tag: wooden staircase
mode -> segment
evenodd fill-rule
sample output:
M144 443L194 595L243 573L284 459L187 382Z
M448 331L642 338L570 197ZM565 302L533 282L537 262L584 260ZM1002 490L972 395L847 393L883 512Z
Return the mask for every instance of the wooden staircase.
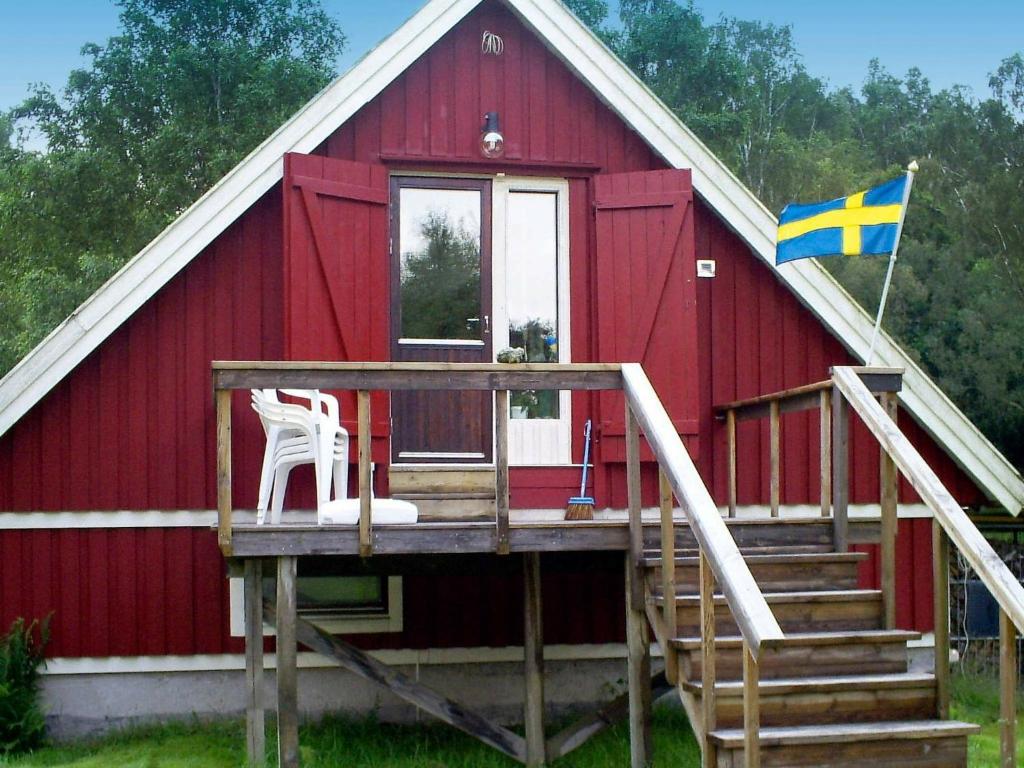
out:
M909 672L907 641L919 639L919 633L885 629L881 591L856 589L858 565L867 555L811 545L742 546L743 557L785 634L781 646L764 649L759 660L760 764L764 766L926 766L930 768L967 765L967 736L978 731L975 725L940 719L935 675ZM661 550L646 548L641 563L645 576L645 593L655 637L677 668L676 687L699 740L711 754L704 764L731 768L744 765L742 639L723 596L715 595L715 642L714 727L707 733L703 724L704 702L698 558L689 548L675 552L675 599L677 632L666 638ZM780 532L797 524L774 521Z

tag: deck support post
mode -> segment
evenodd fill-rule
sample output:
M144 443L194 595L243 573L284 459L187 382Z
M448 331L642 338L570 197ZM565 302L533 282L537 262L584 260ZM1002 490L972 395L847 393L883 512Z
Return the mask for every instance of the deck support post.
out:
M1019 668L1017 648L1017 630L1012 620L1005 610L1000 610L1000 768L1014 768L1018 765L1017 760L1016 729L1016 703Z
M880 502L881 524L880 554L881 564L881 582L884 616L884 629L891 630L896 628L895 584L896 574L896 539L898 532L898 487L899 477L895 461L884 448L880 446ZM885 392L880 395L880 402L889 417L896 423L898 399L895 392Z
M249 766L260 768L265 765L265 723L264 676L263 621L262 562L258 559L246 559L244 565L245 658L246 686L246 728L247 758Z
M706 554L702 549L699 556L701 656L702 709L703 723L702 768L717 768L717 747L711 740L710 735L717 727L717 707L715 687L717 681L716 674L716 657L714 588L715 580Z
M540 552L526 552L524 556L524 636L525 710L524 714L527 766L543 766L546 760L545 749L544 713L543 648L541 573Z
M832 405L833 457L832 464L833 527L834 548L836 552L846 552L848 547L849 460L849 407L837 385L833 390Z
M780 404L778 400L773 400L770 404L770 429L770 513L772 518L779 518L780 496L780 427Z
M677 652L671 641L677 636L678 624L677 607L674 599L667 599L676 595L675 538L673 516L673 492L667 475L659 467L660 512L661 522L660 534L661 548L661 577L662 593L666 598L663 609L664 631L667 646L663 649L665 664L665 676L672 685L678 683L678 657Z
M950 647L949 626L949 539L940 522L932 519L933 543L933 589L934 611L934 670L936 686L937 717L946 720L949 716L950 688L950 670L949 651Z
M760 737L759 666L748 643L744 640L743 647L743 692L744 732L744 768L761 768Z
M650 645L648 627L643 599L638 602L634 599L635 585L639 572L631 554L626 555L626 629L628 661L627 678L629 698L629 719L631 768L644 768L651 764L652 755L650 725L652 703Z
M728 517L735 518L737 510L737 461L736 412L730 408L726 413L727 450L728 456Z
M297 608L297 558L293 556L277 558L276 636L278 759L280 768L299 768L297 679L297 649L296 630Z
M831 512L832 493L831 486L832 477L831 460L831 392L825 389L820 392L819 398L820 418L819 432L820 436L820 492L821 514L823 518L829 517Z
M496 466L495 479L496 515L496 550L498 555L508 555L509 549L509 390L495 390L495 462Z
M631 768L642 768L650 764L652 754L650 728L651 696L650 647L641 561L643 554L643 535L641 515L641 486L639 440L639 424L627 401L625 408L627 477L629 518L629 545L626 557L626 609L627 677L629 705Z

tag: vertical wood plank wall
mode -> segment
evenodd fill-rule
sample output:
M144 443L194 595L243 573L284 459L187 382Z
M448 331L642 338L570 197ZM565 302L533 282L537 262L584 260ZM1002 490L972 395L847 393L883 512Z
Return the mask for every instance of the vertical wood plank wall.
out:
M0 439L0 525L3 511L214 509L214 419L209 370L211 359L282 359L281 191L274 188L131 318ZM411 169L454 160L461 171L488 170L475 164L481 114L494 109L501 113L509 172L569 176L572 352L576 361L595 359L595 287L591 168L606 173L662 168L665 164L506 11L486 2L323 144L320 154ZM0 628L19 615L40 616L55 610L53 655L88 656L238 652L241 645L227 636L227 595L222 562L212 533L199 529L0 531ZM709 405L825 377L829 365L853 362L847 353L699 199L695 203L697 257L717 260L717 278L697 281L700 469L720 504L727 498L724 426L714 421ZM521 642L521 579L487 565L473 573L404 578L405 632L364 638L359 643L373 647L501 646ZM545 635L549 643L621 642L624 622L620 563L595 555L585 562L569 557L545 570ZM899 626L930 629L930 552L916 521L903 521L898 542ZM782 423L782 503L818 503L816 416L786 415ZM254 505L263 438L241 392L235 401L235 500L242 507ZM767 426L746 423L739 426L739 504L768 501ZM562 505L578 476L555 469L534 473L512 469L512 506ZM979 491L905 413L899 422L962 503L979 501ZM877 502L878 457L864 430L853 428L853 503ZM598 503L625 505L623 465L610 465ZM502 59L479 58L479 34L485 28L505 36ZM591 398L574 396L573 435L580 436ZM645 478L652 506L658 500L654 466ZM580 461L583 447L576 438L573 457ZM916 500L904 486L902 501Z

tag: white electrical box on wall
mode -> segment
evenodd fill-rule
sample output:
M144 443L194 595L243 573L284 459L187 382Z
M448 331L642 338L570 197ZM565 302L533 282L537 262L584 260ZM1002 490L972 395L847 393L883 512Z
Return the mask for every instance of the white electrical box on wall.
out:
M716 271L716 264L715 260L707 259L703 259L696 262L697 270L697 277L702 278L711 278L715 277Z

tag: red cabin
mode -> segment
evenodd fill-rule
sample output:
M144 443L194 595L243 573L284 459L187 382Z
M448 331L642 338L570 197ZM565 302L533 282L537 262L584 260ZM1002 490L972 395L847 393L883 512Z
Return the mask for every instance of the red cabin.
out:
M775 218L566 8L549 0L434 0L299 112L150 244L0 382L0 621L54 614L45 687L56 727L67 733L127 720L199 712L239 712L246 706L242 560L298 553L299 613L382 662L404 666L463 699L504 716L519 709L518 677L524 639L521 552L527 529L541 552L547 670L567 683L547 690L549 710L601 699L627 656L622 551L627 548L629 424L620 383L606 388L579 368L565 390L524 376L533 365L641 365L672 427L742 549L755 522L801 520L772 544L814 547L832 541L833 477L818 460L832 438L817 412L791 390L830 379L832 368L861 364L872 322L817 262L774 265ZM281 550L269 526L252 526L265 439L245 392L235 392L230 411L229 546L218 549L218 424L210 374L213 361L283 361L277 371L237 364L247 374L219 387L355 380L315 376L314 363L459 364L448 388L322 386L341 395L341 424L360 442L356 389L371 389L369 431L376 493L414 499L423 524L464 526L469 555L449 540L430 558L378 528L374 557L359 559L359 530L333 534L336 549L316 546L315 526ZM876 391L898 390L898 426L961 506L997 505L1018 514L1024 499L1021 476L892 340L883 334ZM886 578L877 530L886 471L871 431L854 418L842 453L849 542L859 555L854 587L876 590ZM932 510L905 479L899 486L892 628L933 636ZM318 700L302 700L303 711L378 709L384 717L408 718L414 710L310 655L299 675ZM596 499L595 523L562 521L568 497L578 495L587 421L593 436L587 493ZM639 453L640 503L658 520L658 451L646 429ZM293 472L282 525L316 504L309 467ZM494 554L495 507L501 508L501 462L507 463L512 555ZM497 356L506 347L526 350L522 378L503 378ZM474 367L499 378L469 386L458 375ZM359 494L358 450L352 450L349 493ZM495 665L486 689L473 674L479 664ZM789 393L759 406L752 397Z

